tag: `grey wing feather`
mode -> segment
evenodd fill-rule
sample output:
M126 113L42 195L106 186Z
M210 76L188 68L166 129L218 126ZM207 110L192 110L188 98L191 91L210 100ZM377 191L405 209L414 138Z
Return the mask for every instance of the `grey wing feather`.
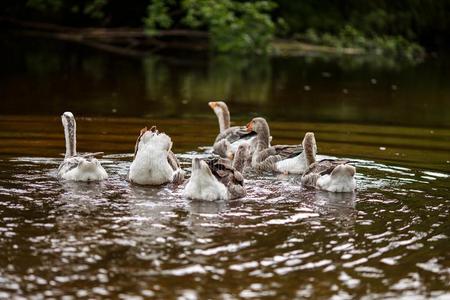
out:
M284 159L294 157L302 153L303 152L303 148L301 144L297 145L277 145L273 146L275 149L276 154L281 156Z
M350 161L346 160L324 159L325 160L318 161L310 165L301 178L302 184L308 186L316 186L317 181L321 176L329 174L339 165L348 163Z
M241 197L243 187L244 183L244 179L241 173L234 168L231 161L227 159L219 158L215 158L217 159L212 159L207 162L212 172L216 178L228 188L228 190L232 195L235 198Z
M82 159L84 159L81 157L76 156L65 159L63 162L62 162L58 168L57 172L58 176L59 177L77 167Z
M170 165L174 171L178 170L180 168L180 164L174 153L171 151L169 151L168 154L167 158Z
M280 159L278 160L277 161L289 158L294 157L302 153L303 149L302 145L275 145L263 150L259 153L257 162L262 162L266 160L268 158L272 156L279 156Z
M346 164L350 162L347 160L326 159L312 163L304 173L305 176L311 174L317 174L321 176L328 174L332 174L331 173L337 166L341 164Z
M256 170L261 172L268 171L274 171L276 167L276 164L277 162L282 160L283 159L281 156L277 155L273 155L266 158L266 159L258 163L255 167Z
M179 184L183 182L185 173L181 168L179 161L175 155L171 150L169 150L167 158L169 164L173 170L174 172L174 174L172 182L176 184Z
M249 139L257 134L254 132L248 132L245 126L233 126L221 133L216 137L215 143L223 139L224 139L228 140L231 144L241 139Z

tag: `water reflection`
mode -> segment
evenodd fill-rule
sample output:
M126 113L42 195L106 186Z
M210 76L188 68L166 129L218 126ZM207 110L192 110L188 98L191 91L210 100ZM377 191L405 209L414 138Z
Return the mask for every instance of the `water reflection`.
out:
M247 118L256 112L272 119L287 120L348 122L424 126L449 126L449 86L445 80L448 76L448 60L444 57L437 59L430 59L416 66L404 65L399 61L385 62L384 58L350 57L325 57L317 56L295 57L249 58L178 53L163 55L150 54L142 59L123 57L64 42L15 37L1 42L0 57L2 68L0 72L0 108L3 113L14 114L59 114L63 111L70 110L77 114L165 117L213 116L205 103L215 99L228 99L234 118ZM33 49L27 46L32 43Z

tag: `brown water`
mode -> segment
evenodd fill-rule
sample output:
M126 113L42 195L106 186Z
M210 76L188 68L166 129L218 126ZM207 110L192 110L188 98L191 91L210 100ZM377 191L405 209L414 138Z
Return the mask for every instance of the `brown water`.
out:
M449 88L441 77L448 73L434 61L416 66L368 65L364 63L350 67L341 60L276 59L262 64L237 62L218 70L215 60L199 58L155 56L143 59L117 57L67 44L52 43L36 44L35 48L23 48L20 40L11 39L7 44L13 51L8 59L3 58L0 80L0 298L121 298L125 299L158 298L207 299L259 298L298 299L396 298L450 298L450 179L450 151ZM217 132L217 124L205 101L214 97L231 99L232 118L241 125L259 112L269 118L275 143L298 143L305 131L315 131L320 154L350 158L357 168L358 191L353 194L331 194L302 188L294 176L253 175L246 178L247 198L226 202L189 201L181 196L182 188L169 185L160 188L138 187L125 182L137 132L145 125L156 124L170 135L183 167L189 171L191 157L206 155L198 146L209 146ZM111 176L106 182L90 184L60 182L54 178L64 150L59 113L70 109L77 114L79 151L105 151L102 163Z

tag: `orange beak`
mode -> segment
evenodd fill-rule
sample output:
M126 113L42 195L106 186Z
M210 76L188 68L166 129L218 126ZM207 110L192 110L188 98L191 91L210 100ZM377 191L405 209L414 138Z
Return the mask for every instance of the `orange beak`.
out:
M252 122L249 122L246 126L247 133L248 132L252 132L253 130L253 126Z
M217 105L217 103L215 102L209 102L208 104L213 110Z

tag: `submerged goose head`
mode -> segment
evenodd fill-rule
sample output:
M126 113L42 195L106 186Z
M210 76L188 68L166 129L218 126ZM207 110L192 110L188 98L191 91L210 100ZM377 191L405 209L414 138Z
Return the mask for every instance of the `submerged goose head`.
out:
M317 146L314 133L312 132L307 132L304 137L302 144L304 150L306 161L308 166L315 162L316 160Z
M225 102L221 101L215 101L217 102L212 101L214 102L209 102L208 105L212 108L215 113L217 117L219 122L220 132L224 131L230 127L230 113L227 106Z

